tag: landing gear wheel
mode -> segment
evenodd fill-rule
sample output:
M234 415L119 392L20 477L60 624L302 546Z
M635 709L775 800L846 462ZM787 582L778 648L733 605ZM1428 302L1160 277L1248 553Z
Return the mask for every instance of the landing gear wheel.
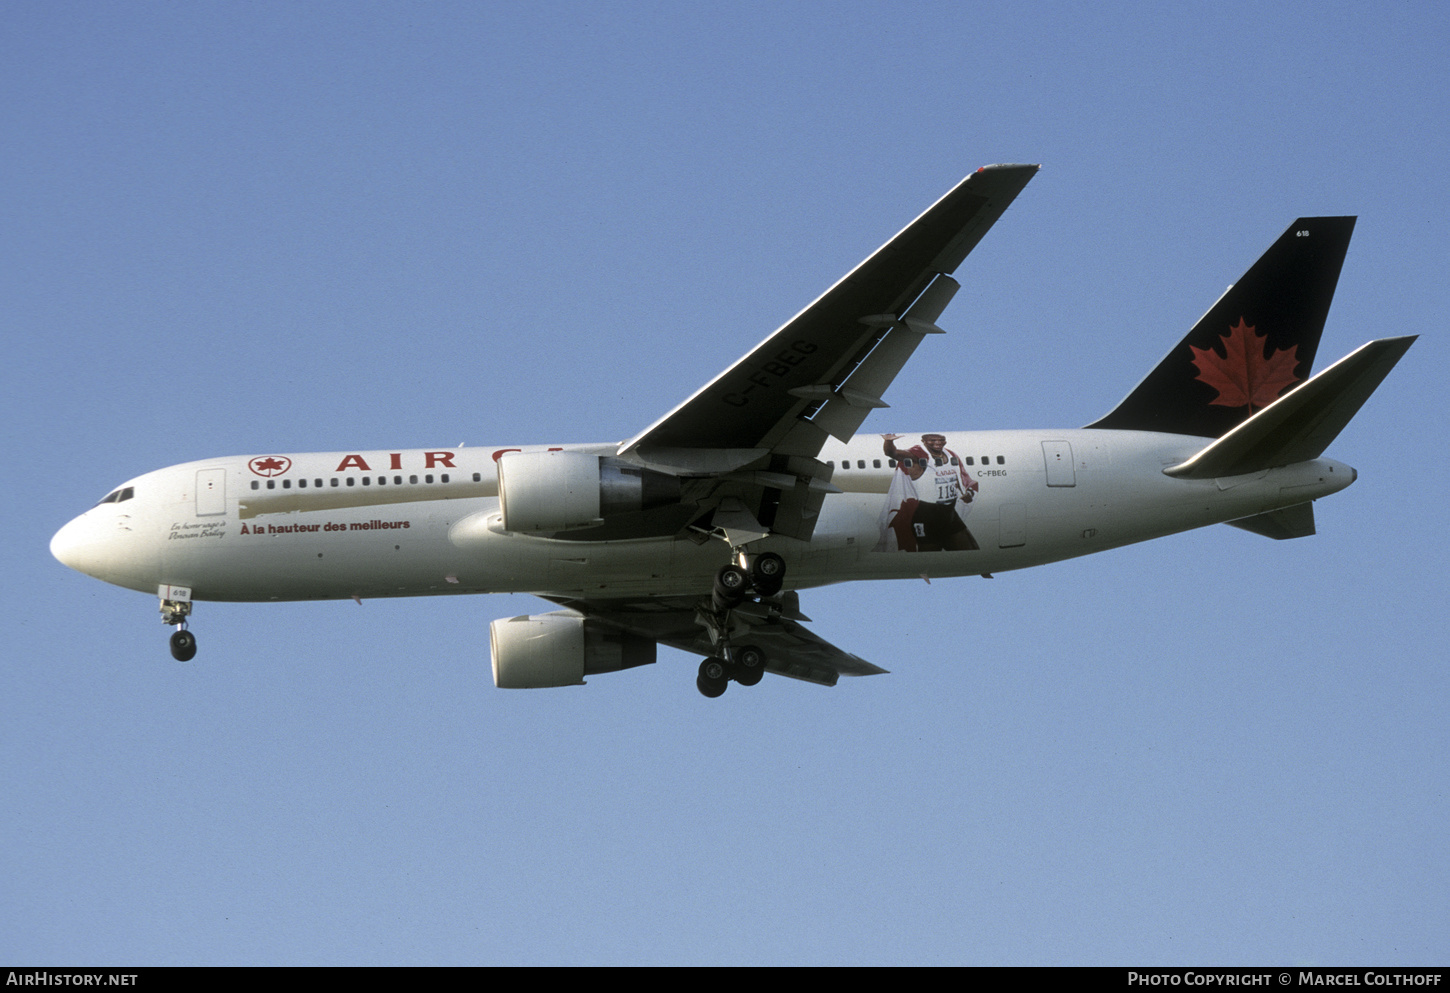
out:
M187 662L193 659L197 651L197 642L195 637L189 630L179 629L170 636L170 651L176 661Z
M753 686L759 683L764 674L766 658L764 653L759 648L752 646L737 648L734 654L735 670L734 677L737 682L744 686Z
M728 610L742 602L749 586L749 579L745 571L737 566L728 565L721 568L715 578L712 594L712 602L717 610Z
M757 594L767 597L775 595L781 589L785 574L785 562L781 556L772 552L766 552L754 557L750 565L750 579Z
M728 687L728 680L727 670L724 662L714 658L708 658L702 661L697 678L697 687L702 694L709 698L715 698L721 696Z

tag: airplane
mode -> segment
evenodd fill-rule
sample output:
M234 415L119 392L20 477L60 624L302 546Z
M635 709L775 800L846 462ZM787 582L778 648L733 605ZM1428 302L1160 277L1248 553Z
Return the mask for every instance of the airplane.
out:
M196 601L282 601L525 592L552 602L556 611L497 620L489 626L493 679L502 688L558 687L655 661L659 644L701 656L696 685L707 698L760 682L766 672L824 685L886 670L827 642L806 627L799 591L845 581L985 575L1056 562L1221 522L1278 540L1314 534L1313 501L1350 486L1357 471L1322 454L1416 339L1413 335L1373 340L1316 375L1310 374L1356 218L1298 218L1114 409L1080 429L856 433L915 350L930 336L959 285L952 274L1038 171L1037 165L992 165L975 171L753 350L637 435L621 442L244 455L188 462L129 479L55 534L50 550L64 565L109 583L157 595L175 659L190 662L198 648L188 622Z

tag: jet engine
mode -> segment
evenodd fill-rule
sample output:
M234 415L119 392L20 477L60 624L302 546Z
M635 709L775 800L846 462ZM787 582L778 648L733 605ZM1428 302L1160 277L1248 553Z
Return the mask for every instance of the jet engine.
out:
M539 688L583 684L584 676L615 671L656 662L656 644L653 640L626 633L571 612L563 611L540 615L521 616L493 621L489 626L494 684L500 688Z
M640 467L616 458L568 451L510 452L497 460L500 502L504 529L516 533L547 534L593 527L618 514L649 510L680 502L681 484L678 477Z

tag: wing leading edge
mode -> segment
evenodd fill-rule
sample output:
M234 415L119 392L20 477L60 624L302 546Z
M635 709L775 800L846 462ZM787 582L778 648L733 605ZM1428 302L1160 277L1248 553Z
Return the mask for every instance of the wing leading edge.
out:
M972 173L910 224L757 347L660 420L620 447L620 456L658 464L687 466L702 460L701 449L716 451L724 458L706 461L737 468L768 454L815 457L831 429L811 422L831 405L865 411L884 405L879 395L909 353L879 359L862 378L865 390L852 381L858 368L898 330L902 339L937 331L934 322L956 287L948 278L916 314L907 311L932 283L955 270L1037 172L1038 165L993 165Z

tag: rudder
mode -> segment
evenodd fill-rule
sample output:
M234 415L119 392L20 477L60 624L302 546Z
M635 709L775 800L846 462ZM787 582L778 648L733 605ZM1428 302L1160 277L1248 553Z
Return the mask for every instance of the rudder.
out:
M1352 217L1298 218L1249 270L1214 303L1189 333L1112 412L1086 427L1163 432L1218 438L1290 389L1308 379L1356 220Z

